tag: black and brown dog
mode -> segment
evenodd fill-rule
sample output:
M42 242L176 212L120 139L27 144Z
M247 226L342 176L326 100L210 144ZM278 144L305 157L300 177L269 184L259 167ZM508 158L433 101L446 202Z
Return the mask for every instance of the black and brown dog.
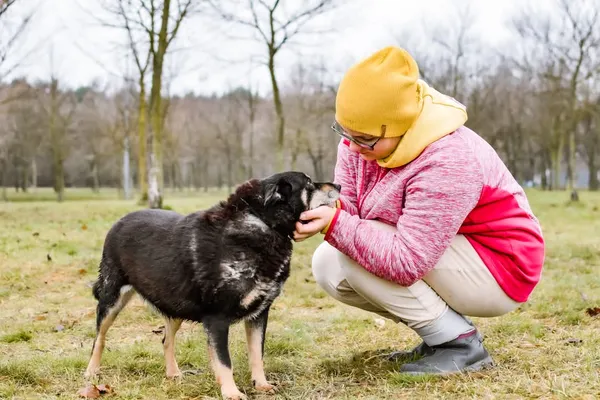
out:
M338 199L340 187L332 183L316 183L302 172L284 172L261 180L253 179L243 184L227 199L209 209L184 216L172 211L158 210L143 210L130 213L113 225L106 237L99 269L99 276L92 291L98 302L97 309L96 334L86 376L93 376L98 372L106 334L118 314L136 292L163 315L166 321L163 343L167 377L177 377L181 374L174 356L174 337L183 320L202 323L207 334L209 358L223 397L231 399L245 398L235 384L228 347L228 333L231 324L244 319L253 384L257 390L270 391L274 388L266 379L263 367L264 342L269 309L289 275L293 233L301 212L323 205L330 205Z

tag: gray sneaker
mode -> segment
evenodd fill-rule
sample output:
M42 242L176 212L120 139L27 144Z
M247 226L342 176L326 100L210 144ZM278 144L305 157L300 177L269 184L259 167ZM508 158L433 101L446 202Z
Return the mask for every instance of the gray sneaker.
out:
M446 343L430 347L432 353L426 355L418 361L408 363L403 365L400 370L401 372L413 375L430 374L449 374L470 371L476 371L492 367L494 364L492 358L482 344L482 337L478 334L477 329L460 336L456 339Z

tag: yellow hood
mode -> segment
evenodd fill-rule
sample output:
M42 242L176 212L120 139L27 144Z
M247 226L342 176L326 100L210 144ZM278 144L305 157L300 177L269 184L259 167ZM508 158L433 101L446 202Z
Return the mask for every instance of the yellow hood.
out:
M394 152L387 157L378 161L379 165L386 168L393 168L402 166L417 158L428 145L453 132L464 124L468 118L465 106L461 104L452 98L441 93L431 87L424 81L418 80L418 95L421 105L421 111L414 122L402 137Z

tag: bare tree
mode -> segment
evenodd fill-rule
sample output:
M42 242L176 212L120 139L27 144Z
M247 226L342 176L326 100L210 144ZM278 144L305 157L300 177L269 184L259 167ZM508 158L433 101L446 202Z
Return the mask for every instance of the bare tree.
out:
M151 179L158 180L153 185L160 192L156 195L160 197L164 186L163 159L163 132L165 109L163 105L163 71L168 50L177 36L184 20L194 12L201 1L195 0L106 0L103 7L112 14L118 16L120 23L116 24L104 21L104 25L126 30L129 48L133 56L138 74L139 101L138 120L138 171L140 194L143 200L147 199L148 193L147 181ZM146 177L147 165L147 143L148 115L150 120L152 147L152 170L156 175ZM151 71L151 78L149 98L147 98L147 75ZM149 201L152 208L158 207L157 201Z
M151 53L147 37L149 33L145 21L149 16L153 22L154 15L144 15L147 9L143 0L133 2L126 0L117 0L115 4L112 0L106 0L103 5L104 9L119 19L120 23L116 24L112 22L103 22L104 25L125 30L127 37L128 48L132 55L137 73L136 79L138 92L137 129L138 156L137 165L138 186L140 202L148 201L147 151L148 111L147 86L147 75L151 62Z
M246 0L243 5L238 1L224 1L208 0L219 15L224 20L250 30L266 50L266 59L262 61L268 67L272 89L273 102L277 118L276 138L277 144L277 169L281 171L284 167L285 135L285 118L279 82L276 73L277 56L285 45L301 33L307 33L311 32L309 25L314 18L335 9L339 1L334 0L308 0L299 2L300 6L295 10L290 12L284 5L285 1L275 0Z
M159 191L162 192L164 184L163 169L163 158L162 153L163 137L162 128L164 123L163 112L161 88L162 90L163 67L168 48L176 37L179 30L184 19L192 12L193 0L176 0L176 12L172 14L171 5L171 0L163 0L162 7L158 9L155 0L150 0L148 14L153 16L151 19L152 23L148 33L149 35L150 49L152 56L152 85L150 97L150 108L152 132L152 150L156 164L158 173L157 179ZM154 16L160 16L160 27L157 29Z
M16 0L0 0L0 82L7 76L19 68L27 56L30 55L32 50L26 51L18 57L14 56L15 50L22 47L22 39L31 22L34 12L32 11L17 19L11 19L10 10L14 9L13 5L16 4ZM11 96L0 98L0 106L18 98L22 97L23 93L19 92L13 92Z
M46 112L48 135L51 145L52 157L53 186L56 193L58 202L62 202L64 198L65 182L65 178L64 163L67 156L67 142L66 137L76 109L76 103L71 93L68 92L62 93L59 88L59 82L54 73L46 89L46 96L42 100L42 109Z
M561 111L557 114L553 114L554 122L553 126L556 146L553 151L554 188L558 186L560 174L560 166L565 147L568 149L567 166L568 178L566 187L576 195L575 185L576 175L576 135L577 127L580 122L578 118L581 99L579 95L581 84L600 73L600 31L598 27L600 20L600 4L595 0L580 0L575 1L557 0L559 12L556 16L526 9L514 20L513 26L527 47L522 56L517 62L524 69L538 70L540 83L547 88L552 88L553 102L560 101L556 106Z

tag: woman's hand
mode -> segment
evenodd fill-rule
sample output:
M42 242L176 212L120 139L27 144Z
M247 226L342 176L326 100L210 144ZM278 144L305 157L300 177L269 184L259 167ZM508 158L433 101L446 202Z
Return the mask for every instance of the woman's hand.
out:
M337 209L329 206L322 206L315 209L307 211L301 214L300 219L306 223L296 222L296 229L294 233L294 240L298 242L310 237L320 232L329 224L336 213Z

